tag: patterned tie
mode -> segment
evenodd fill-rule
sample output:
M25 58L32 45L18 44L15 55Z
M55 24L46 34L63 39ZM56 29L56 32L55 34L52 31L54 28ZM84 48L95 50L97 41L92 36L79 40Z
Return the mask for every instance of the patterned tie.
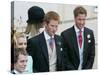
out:
M82 31L80 29L78 37L78 42L81 49L82 46Z
M50 38L49 43L49 45L52 51L53 51L54 45L54 38Z

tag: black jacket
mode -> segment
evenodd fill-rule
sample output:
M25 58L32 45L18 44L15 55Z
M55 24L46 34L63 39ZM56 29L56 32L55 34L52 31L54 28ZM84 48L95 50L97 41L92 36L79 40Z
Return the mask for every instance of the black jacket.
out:
M33 72L48 72L49 70L49 60L47 47L45 38L43 33L39 34L39 35L28 40L28 43L27 50L30 56L31 55L33 59ZM56 45L57 60L56 69L57 71L61 71L62 69L62 53L61 55L62 51L61 48L62 50L61 45L61 40L60 42L61 38L59 36L55 35L54 37Z
M77 70L79 66L80 61L79 56L79 51L77 41L77 37L75 31L74 26L62 32L61 35L63 40L63 44L64 56L65 59L64 60L65 70ZM83 53L83 60L82 69L91 69L93 65L95 54L95 43L94 36L92 30L89 29L85 27L84 30L84 36L83 34L84 38ZM90 35L90 37L87 36ZM89 41L90 39L90 43Z

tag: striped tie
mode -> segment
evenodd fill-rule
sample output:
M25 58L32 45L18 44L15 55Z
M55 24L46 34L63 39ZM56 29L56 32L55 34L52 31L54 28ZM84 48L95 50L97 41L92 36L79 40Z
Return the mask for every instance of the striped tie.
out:
M80 29L78 37L78 42L81 49L82 46L82 31Z
M49 45L51 49L52 51L54 47L54 38L50 38L49 43Z

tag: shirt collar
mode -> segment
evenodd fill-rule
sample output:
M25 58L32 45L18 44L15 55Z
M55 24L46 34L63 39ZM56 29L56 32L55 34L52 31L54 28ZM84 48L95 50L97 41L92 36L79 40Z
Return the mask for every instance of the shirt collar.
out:
M80 31L76 26L75 24L74 26L75 32L78 33ZM84 28L82 28L81 30L83 33L84 29Z
M21 74L16 70L14 68L14 73L17 74Z
M46 40L49 40L51 37L51 35L50 37L46 31L45 29L44 31L44 35ZM53 39L55 37L53 36L52 36Z

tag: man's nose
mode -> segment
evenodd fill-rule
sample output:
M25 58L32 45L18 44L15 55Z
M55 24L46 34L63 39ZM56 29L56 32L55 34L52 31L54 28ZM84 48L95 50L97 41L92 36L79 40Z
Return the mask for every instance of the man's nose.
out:
M24 66L26 66L27 62L24 62Z
M54 27L53 30L56 31L57 29L57 27Z
M81 20L80 23L83 24L84 22L85 21Z

